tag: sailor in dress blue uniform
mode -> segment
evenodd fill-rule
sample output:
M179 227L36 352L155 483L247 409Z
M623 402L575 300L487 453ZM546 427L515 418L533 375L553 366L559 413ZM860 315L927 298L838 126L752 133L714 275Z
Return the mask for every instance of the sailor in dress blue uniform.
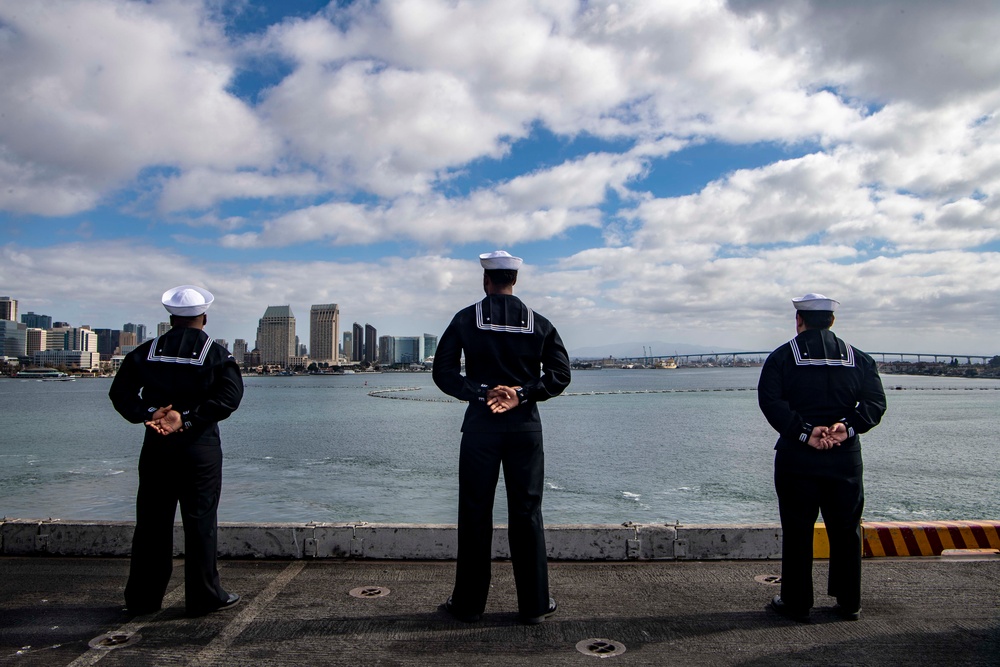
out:
M109 392L115 409L130 422L147 426L139 461L139 486L136 502L136 525L133 538L129 576L125 591L126 606L133 615L159 610L172 572L173 533L174 517L179 502L184 531L185 597L187 615L195 616L235 605L241 598L222 589L217 568L217 514L222 478L222 452L218 422L230 416L238 408L244 392L239 367L230 353L205 333L206 311L215 298L208 291L195 286L185 285L164 292L162 303L171 315L172 328L161 336L140 345L124 359Z
M814 524L821 511L830 544L828 594L837 599L836 613L853 621L860 617L862 536L861 517L864 504L863 467L859 435L878 425L886 409L886 398L874 359L841 340L830 330L838 302L819 294L809 294L792 300L796 310L796 337L773 351L764 363L758 386L759 407L777 433L774 476L782 528L782 560L781 593L770 602L776 612L798 621L806 621L813 603L812 567Z
M493 526L493 504L500 469L502 465L508 500L509 539L520 617L524 623L538 623L555 612L556 603L549 595L547 560L541 505L544 476L542 427L537 404L561 393L570 383L569 357L557 331L548 320L525 305L511 292L522 260L502 251L480 255L486 298L458 312L441 336L434 359L433 380L443 392L468 403L463 424L459 468L458 555L454 590L444 609L464 621L478 621L484 610L490 586ZM461 375L461 357L465 357L465 375Z

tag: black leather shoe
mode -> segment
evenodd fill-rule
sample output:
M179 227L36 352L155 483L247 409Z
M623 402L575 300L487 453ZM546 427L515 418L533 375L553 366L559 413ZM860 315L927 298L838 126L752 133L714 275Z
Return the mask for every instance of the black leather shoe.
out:
M192 610L190 609L186 611L186 616L191 617L197 617L204 616L213 612L221 610L229 609L237 605L240 601L242 599L240 595L233 593L229 593L228 598L217 606L205 609L198 609Z
M480 621L483 615L479 613L472 614L461 611L454 605L452 597L449 597L445 603L440 607L457 620L468 623L472 623Z
M241 596L237 594L233 593L229 593L228 598L218 609L227 609L232 607L238 604L241 600Z
M540 624L546 619L552 616L557 610L558 606L554 598L550 597L547 611L538 616L529 616L521 615L520 618L521 622L525 624Z
M799 623L809 623L809 610L799 610L788 607L778 594L769 603L769 608L781 616Z
M856 621L860 620L861 610L859 606L855 611L851 611L847 608L843 607L838 603L833 608L834 613L838 615L841 619L851 621Z

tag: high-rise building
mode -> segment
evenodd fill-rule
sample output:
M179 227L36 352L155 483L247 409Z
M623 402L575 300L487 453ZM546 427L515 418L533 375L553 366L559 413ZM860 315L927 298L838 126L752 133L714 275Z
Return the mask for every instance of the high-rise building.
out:
M140 344L146 340L146 326L142 324L125 323L122 328L122 332L130 332L136 334L136 345Z
M366 362L373 363L377 361L378 351L377 336L377 332L374 326L366 323L365 328L365 340L364 359Z
M349 361L353 359L353 331L345 331L343 335L342 353L343 357Z
M26 313L21 314L21 322L23 323L29 328L52 329L52 320L51 316L36 314L30 311Z
M352 361L363 361L364 339L364 329L359 323L355 322L352 326L353 332L353 348L351 358Z
M214 340L217 343L228 350L230 349L228 341L225 339L218 338Z
M438 339L439 338L435 335L424 333L423 336L424 341L423 360L435 356Z
M47 349L47 330L33 327L26 328L26 356L32 357L35 352L43 351Z
M389 365L393 363L394 353L394 344L393 337L389 336L381 336L379 339L379 349L378 360L380 364Z
M424 357L423 348L424 340L422 336L400 336L392 337L392 358L391 363L396 364L409 364L422 362Z
M282 306L268 306L263 316L259 321L257 332L257 347L260 352L261 364L287 367L292 357L296 356L295 341L295 319L289 305Z
M100 355L102 361L109 361L121 344L121 331L113 329L100 328L93 330L97 337L97 350Z
M339 308L336 303L329 304L316 304L311 306L310 313L310 338L309 347L310 357L313 361L334 363L338 363L338 345L340 337L339 324Z
M97 342L97 336L95 332L86 327L69 327L64 330L62 350L89 352L98 353Z
M18 301L8 296L0 296L0 320L17 321L17 309Z
M20 357L26 355L26 340L27 328L25 324L7 319L0 319L0 355L8 357Z
M171 326L169 322L161 322L157 324L157 337L164 335L168 331L170 330Z
M245 361L248 350L247 341L243 339L236 338L234 342L232 353L235 361L240 364L241 364Z

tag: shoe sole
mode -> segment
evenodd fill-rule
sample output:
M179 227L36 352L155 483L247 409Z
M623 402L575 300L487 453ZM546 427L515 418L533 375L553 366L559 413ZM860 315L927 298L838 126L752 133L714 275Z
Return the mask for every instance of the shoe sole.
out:
M546 620L554 615L557 611L557 609L553 609L540 616L534 617L521 617L520 619L523 624L533 625L536 624L540 624Z

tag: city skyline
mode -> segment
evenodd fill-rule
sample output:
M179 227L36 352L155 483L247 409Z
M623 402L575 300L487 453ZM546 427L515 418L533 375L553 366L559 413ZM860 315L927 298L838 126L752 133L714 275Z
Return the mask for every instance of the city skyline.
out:
M722 349L772 349L794 335L790 298L815 291L841 301L835 332L860 348L989 353L1000 319L1000 51L994 45L1000 17L997 3L833 3L814 0L636 2L383 0L379 2L99 0L28 3L0 0L0 80L6 93L0 100L0 292L19 295L24 309L95 326L160 322L159 294L174 285L197 283L216 294L208 327L220 339L250 338L266 304L287 304L303 320L312 303L337 303L346 322L372 322L380 331L441 334L454 312L482 297L478 254L502 248L526 260L514 292L555 324L570 350L629 340L687 342Z

